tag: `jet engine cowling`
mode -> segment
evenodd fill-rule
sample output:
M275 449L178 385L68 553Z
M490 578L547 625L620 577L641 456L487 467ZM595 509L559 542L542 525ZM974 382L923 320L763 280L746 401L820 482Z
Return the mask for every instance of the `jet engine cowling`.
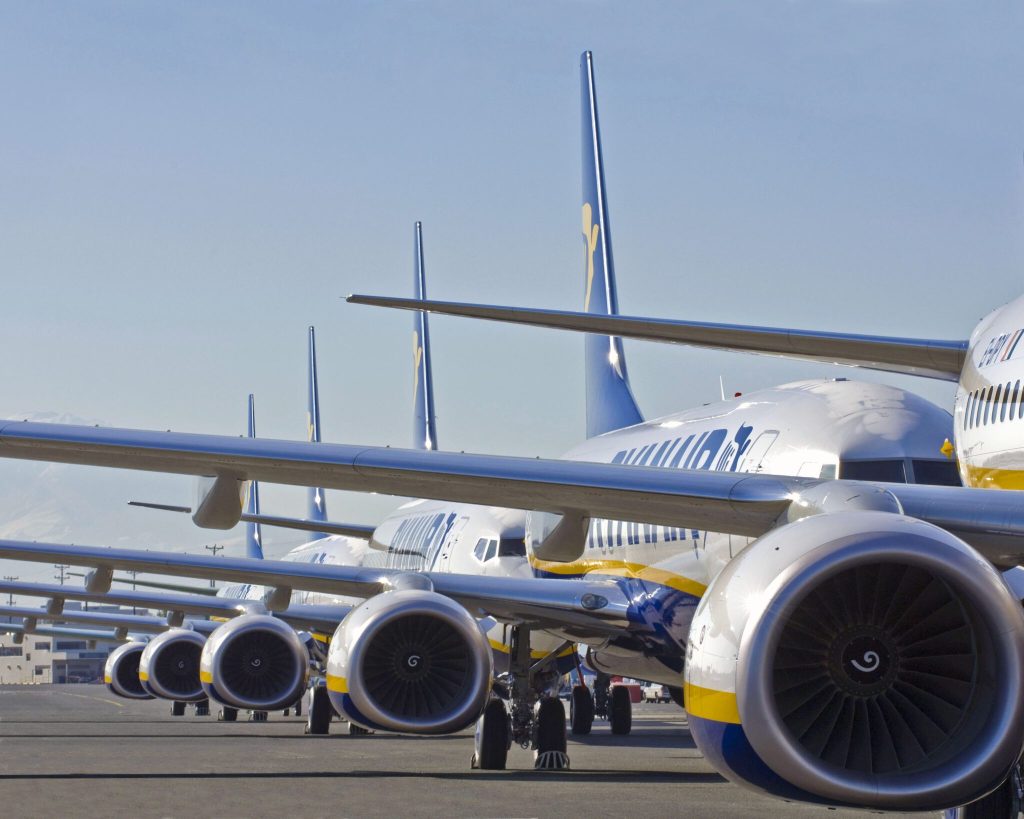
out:
M859 511L815 516L778 528L750 545L709 586L692 623L686 665L686 705L693 737L710 762L730 779L787 798L881 809L933 810L969 803L997 787L1020 756L1024 734L1024 611L997 571L975 551L953 535L930 524L893 513Z
M200 679L206 695L217 701L234 708L269 711L290 707L303 695L308 679L310 659L302 640L292 627L280 620L266 615L243 615L226 622L211 634L203 647L200 660Z
M350 612L337 629L330 645L327 663L327 686L333 707L351 721L366 728L416 734L442 734L461 730L476 720L486 704L492 680L492 656L488 642L474 618L460 604L438 593L417 589L388 591L371 598Z
M145 688L139 678L139 667L141 656L147 644L140 642L129 642L120 646L110 653L105 664L104 673L104 680L111 692L125 698L142 700L155 698Z
M142 653L139 664L138 676L145 689L156 697L184 702L196 702L207 699L207 695L202 686L199 673L201 652L206 641L204 636L192 630L178 628L163 632L149 641Z

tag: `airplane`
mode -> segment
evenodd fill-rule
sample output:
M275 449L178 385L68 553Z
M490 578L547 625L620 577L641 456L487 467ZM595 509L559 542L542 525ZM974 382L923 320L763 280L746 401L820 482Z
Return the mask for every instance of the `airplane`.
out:
M905 391L846 381L803 382L644 422L631 395L620 339L604 335L587 342L589 440L565 459L524 458L13 422L0 425L0 456L204 475L219 492L209 506L230 521L229 497L245 479L322 486L532 510L525 542L538 576L521 578L406 569L330 566L0 541L0 557L91 565L101 577L117 568L232 581L255 578L278 590L299 588L367 598L336 629L326 669L335 704L366 727L421 733L448 732L477 722L476 755L482 767L502 755L510 736L504 705L490 696L489 646L475 619L484 615L510 626L513 703L521 698L535 664L527 655L535 632L545 632L596 647L594 656L661 669L684 688L692 735L709 762L733 781L789 800L880 809L932 809L972 803L1010 782L1024 734L1024 610L999 569L1015 566L1024 552L1024 502L1017 494L921 483L923 477L948 482L949 463L938 447L952 432L949 415ZM590 52L582 59L588 314L617 312ZM541 748L564 742L564 709L542 698L534 723ZM858 469L900 462L907 484L855 479ZM385 669L403 674L389 689L379 676Z

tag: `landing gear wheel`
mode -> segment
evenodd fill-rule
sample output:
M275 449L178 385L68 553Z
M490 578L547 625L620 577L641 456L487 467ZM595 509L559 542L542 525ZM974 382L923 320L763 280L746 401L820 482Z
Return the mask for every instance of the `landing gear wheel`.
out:
M313 735L325 735L329 733L329 728L333 713L333 709L329 698L328 689L324 686L316 686L310 689L310 703L305 733Z
M255 710L250 712L249 721L254 722L263 722L268 720L268 712L266 711Z
M284 717L289 717L291 712L290 713L290 708L285 708L282 713L283 718Z
M511 746L511 733L510 718L503 702L499 699L490 699L477 723L475 737L475 750L471 765L472 768L484 770L505 770L508 751Z
M632 716L632 706L629 689L621 684L611 687L609 710L609 719L612 735L627 735L631 732Z
M196 703L195 708L195 716L209 716L210 712L208 700L203 700Z
M302 709L303 701L301 697L294 705L294 712L295 716L302 716Z
M367 729L350 722L349 725L349 735L353 736L362 735L367 735L372 732L368 729Z
M591 733L594 716L594 701L590 691L585 685L575 685L572 690L570 702L570 723L572 735L586 735Z
M229 707L223 707L218 714L218 721L231 722L237 721L238 709Z
M685 708L684 695L682 687L668 686L667 689L669 693L671 700L677 704L681 708Z
M541 701L537 713L535 752L535 770L563 770L569 768L569 758L567 754L566 723L564 707L558 698L549 698Z
M172 704L172 710L171 712L172 716L184 716L186 709L186 702L174 701Z

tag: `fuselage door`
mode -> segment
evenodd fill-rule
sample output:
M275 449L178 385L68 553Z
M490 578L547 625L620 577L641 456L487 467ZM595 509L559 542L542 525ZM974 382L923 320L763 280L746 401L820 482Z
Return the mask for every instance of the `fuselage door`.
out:
M435 560L433 570L444 572L449 570L452 555L458 546L464 529L469 519L469 516L462 516L454 523L442 544Z
M778 436L778 431L772 430L761 433L744 456L739 467L740 472L754 473L762 471L765 455L774 443Z

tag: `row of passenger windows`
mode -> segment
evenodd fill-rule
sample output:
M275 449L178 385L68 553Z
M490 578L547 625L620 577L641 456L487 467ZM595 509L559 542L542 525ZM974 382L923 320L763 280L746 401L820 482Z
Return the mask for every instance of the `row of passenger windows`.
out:
M1018 379L1011 386L1011 383L990 386L970 393L967 399L963 419L964 428L969 429L998 422L1024 418L1024 394L1021 390L1021 383Z

